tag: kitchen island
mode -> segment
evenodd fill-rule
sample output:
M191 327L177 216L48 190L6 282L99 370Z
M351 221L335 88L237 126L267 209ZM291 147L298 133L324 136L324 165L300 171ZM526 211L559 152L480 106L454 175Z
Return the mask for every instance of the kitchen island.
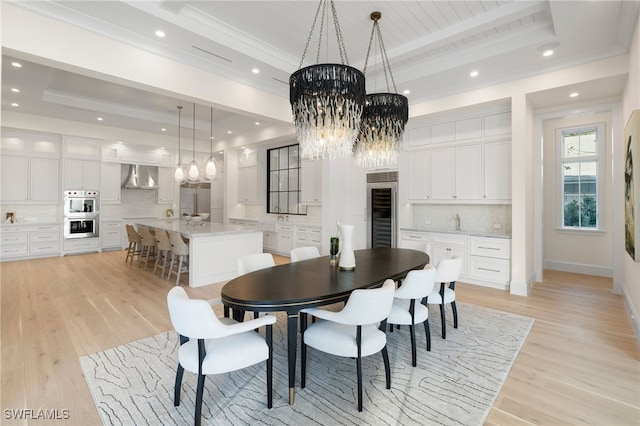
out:
M248 254L263 253L263 236L261 231L237 225L226 225L218 223L202 222L194 222L183 220L151 219L137 219L134 224L146 226L153 230L158 229L178 232L185 238L189 240L189 287L196 287L228 280L237 277L237 258Z

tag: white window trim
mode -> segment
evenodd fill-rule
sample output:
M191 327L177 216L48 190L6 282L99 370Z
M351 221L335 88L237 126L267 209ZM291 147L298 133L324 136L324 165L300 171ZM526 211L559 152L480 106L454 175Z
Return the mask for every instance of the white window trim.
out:
M556 128L556 177L555 181L556 195L556 231L560 232L589 234L593 235L600 232L606 232L605 226L605 209L603 205L603 200L605 200L606 169L605 165L607 145L606 136L606 126L604 122L598 122L574 126ZM597 167L596 191L597 197L597 228L580 228L564 226L564 203L563 172L562 167L564 158L563 155L563 132L570 130L578 130L584 128L592 128L595 127L597 133L596 154L588 159L581 159L581 161L597 161Z

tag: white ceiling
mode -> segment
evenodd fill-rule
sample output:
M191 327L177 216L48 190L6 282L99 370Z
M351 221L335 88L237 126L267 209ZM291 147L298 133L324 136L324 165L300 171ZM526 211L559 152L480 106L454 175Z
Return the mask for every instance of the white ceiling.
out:
M411 104L627 53L638 17L639 1L446 1L336 1L337 14L350 65L363 69L372 27L370 12L381 11L380 28L398 92L410 90L408 97ZM314 1L237 1L21 1L14 4L188 64L288 99L288 77L298 67L318 4ZM154 133L165 124L176 124L176 105L183 105L183 128L192 129L193 105L185 101L28 62L19 70L13 69L5 50L2 68L2 110L16 109L9 104L18 101L20 112L96 123L96 114L105 115L104 124ZM255 129L256 118L216 109L214 113L214 134L219 139L229 129L237 135ZM581 101L620 96L625 79L619 78L580 86ZM374 45L366 73L368 92L387 91L378 47ZM319 62L340 62L334 29L330 26L320 49ZM567 90L550 91L532 96L533 105L540 108L567 103ZM198 137L208 137L210 130L210 105L197 105ZM316 64L317 28L303 64ZM541 51L549 45L556 45L554 55L544 58ZM162 40L153 35L159 28L167 34ZM479 77L469 77L470 70L478 70ZM175 133L175 126L167 126L167 134ZM9 90L13 87L21 87L19 95ZM251 72L253 67L261 69L259 75Z

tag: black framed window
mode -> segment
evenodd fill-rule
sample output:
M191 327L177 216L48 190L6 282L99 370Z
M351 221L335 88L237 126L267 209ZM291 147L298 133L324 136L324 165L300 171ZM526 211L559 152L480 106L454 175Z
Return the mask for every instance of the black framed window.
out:
M291 145L267 150L267 167L268 171L267 182L267 188L268 192L267 201L267 213L301 215L307 215L306 206L300 203L301 192L300 177L300 171L299 144Z

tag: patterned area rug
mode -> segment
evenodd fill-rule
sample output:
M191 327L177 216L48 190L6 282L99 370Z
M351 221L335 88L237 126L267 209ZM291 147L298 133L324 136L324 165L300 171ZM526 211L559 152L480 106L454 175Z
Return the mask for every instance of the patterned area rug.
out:
M411 367L410 340L408 326L387 334L391 369L392 389L385 389L384 368L381 355L374 355L363 359L363 412L357 412L356 368L354 360L330 356L309 348L306 389L297 388L295 404L288 406L288 390L285 316L278 313L278 322L274 328L274 398L272 410L266 407L266 376L264 363L240 371L206 378L202 412L204 425L435 425L482 425L533 323L533 319L458 302L459 329L453 328L449 309L446 341L441 338L438 308L431 310L430 326L432 337L431 353L426 351L424 329L418 326L416 333L418 345L417 367ZM80 358L85 377L103 422L108 425L144 425L193 424L196 375L184 372L180 407L174 407L172 402L177 358L177 334L171 331ZM298 356L297 382L299 387L300 367Z

